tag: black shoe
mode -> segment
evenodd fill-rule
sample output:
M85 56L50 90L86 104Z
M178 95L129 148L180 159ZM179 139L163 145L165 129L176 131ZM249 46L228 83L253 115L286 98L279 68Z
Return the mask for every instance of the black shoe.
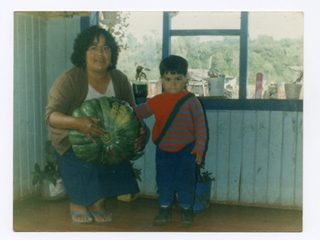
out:
M184 227L189 227L193 226L194 222L193 219L194 215L193 210L192 208L188 208L188 209L181 208L181 221L180 225Z
M153 223L155 225L160 226L164 225L171 219L172 215L171 211L172 207L170 206L166 207L160 207L159 214L154 218Z

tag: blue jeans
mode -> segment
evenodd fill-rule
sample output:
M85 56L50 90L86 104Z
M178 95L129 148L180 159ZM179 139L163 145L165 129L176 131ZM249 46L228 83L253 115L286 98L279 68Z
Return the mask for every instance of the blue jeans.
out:
M178 202L182 208L187 208L192 207L194 200L194 194L196 183L196 174L195 170L196 162L195 164L196 155L191 153L195 143L190 143L180 150L176 152L168 152L164 151L157 147L156 152L156 179L159 197L159 204L162 206L169 206L173 202L174 198L175 191L177 191L178 197Z

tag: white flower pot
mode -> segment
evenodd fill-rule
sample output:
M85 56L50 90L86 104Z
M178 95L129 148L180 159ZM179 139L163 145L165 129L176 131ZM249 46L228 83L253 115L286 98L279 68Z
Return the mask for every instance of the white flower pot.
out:
M224 87L225 79L223 78L208 78L207 80L208 82L209 96L220 97L224 96Z
M295 99L299 99L300 97L301 90L302 86L301 84L290 84L286 83L284 87L285 87L286 100L287 99L291 100Z
M67 193L61 178L57 180L56 186L51 182L45 178L42 184L39 184L40 198L46 200L54 200L63 198L67 196Z

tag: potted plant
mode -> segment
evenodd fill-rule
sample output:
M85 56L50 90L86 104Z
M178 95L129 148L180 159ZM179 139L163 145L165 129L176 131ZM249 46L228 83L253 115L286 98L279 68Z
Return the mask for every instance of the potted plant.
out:
M193 207L193 210L200 210L208 208L210 204L211 187L212 181L216 180L210 176L212 173L207 172L209 171L203 171L202 173L200 169L204 169L203 164L196 166L196 173L197 179L195 193L195 199Z
M299 83L303 80L303 71L301 71L298 78L292 83L285 83L284 88L285 86L286 99L290 99L288 100L295 99L299 99L302 86L303 85Z
M146 98L148 94L148 81L147 76L143 71L144 67L143 67L139 65L139 66L136 67L136 70L135 81L132 82L133 88L133 90L135 97L139 97ZM145 67L145 71L149 71L149 69Z
M218 72L213 66L208 72L208 76L209 78L207 79L208 83L209 93L210 96L219 97L225 96L224 95L224 90L225 78L225 74Z
M141 157L144 153L145 152L141 152L141 153L134 154L136 155L130 161L132 173L136 181L136 183L137 189L138 187L138 183L137 181L142 181L140 176L141 174L141 169L138 169L133 167L134 163L131 161L135 161ZM138 198L138 193L133 193L135 194L126 194L117 196L117 199L121 201L129 202L133 201Z
M46 159L46 164L44 170L40 170L40 167L38 163L35 164L35 171L31 173L33 174L33 178L32 182L34 186L39 182L39 189L40 194L39 194L42 199L51 200L60 199L66 197L67 195L65 188L63 184L60 171L55 153L54 149L50 141L48 139L45 146L45 150L47 154Z

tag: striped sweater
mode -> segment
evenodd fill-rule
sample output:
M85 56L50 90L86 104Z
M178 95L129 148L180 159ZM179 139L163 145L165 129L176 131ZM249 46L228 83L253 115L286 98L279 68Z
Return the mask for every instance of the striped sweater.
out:
M179 150L189 143L195 141L195 145L193 152L202 156L204 152L207 139L207 130L203 110L198 99L193 94L193 97L188 98L180 108L171 125L158 145L164 151L174 152ZM185 90L177 94L172 94L165 92L147 100L147 102L134 107L135 112L139 118L146 118L154 114L156 119L152 132L152 139L154 143L161 133L167 121L177 102L183 97L189 93L189 92Z

